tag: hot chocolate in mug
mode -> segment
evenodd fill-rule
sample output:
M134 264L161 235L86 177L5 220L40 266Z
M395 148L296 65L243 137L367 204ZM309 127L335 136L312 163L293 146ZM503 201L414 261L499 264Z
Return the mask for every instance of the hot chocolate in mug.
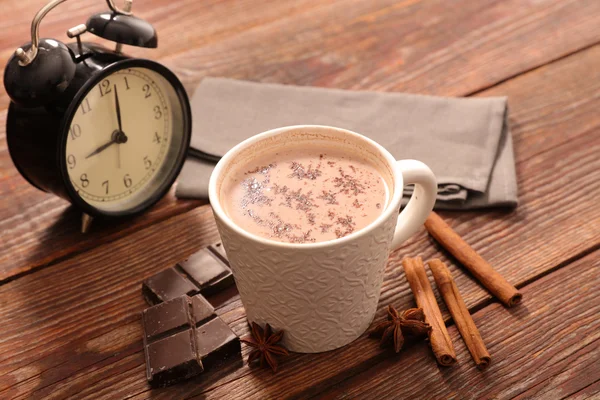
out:
M422 162L414 160L397 160L386 150L374 141L355 132L333 127L310 125L301 125L274 129L254 136L240 143L225 154L214 169L209 182L209 196L223 245L226 251L248 320L263 325L268 323L276 330L285 330L283 343L290 351L312 353L335 349L350 343L364 333L371 323L377 307L384 272L389 254L422 227L436 200L437 184L432 171ZM239 227L226 213L221 196L222 186L230 171L240 165L250 164L258 155L277 149L320 144L327 147L359 156L376 166L388 188L388 201L380 215L365 227L341 238L313 243L286 243L255 235ZM411 198L399 214L404 187L407 183L416 185Z

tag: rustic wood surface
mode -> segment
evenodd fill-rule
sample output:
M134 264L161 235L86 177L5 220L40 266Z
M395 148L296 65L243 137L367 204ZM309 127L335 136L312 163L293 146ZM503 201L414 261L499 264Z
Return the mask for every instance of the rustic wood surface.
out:
M508 96L521 202L515 210L441 213L452 227L524 294L523 304L509 311L498 303L422 231L389 258L376 319L383 317L388 303L401 309L415 304L399 262L405 256L439 257L447 262L492 356L492 364L484 373L476 369L442 302L440 303L459 357L457 367L439 368L426 345L416 345L393 357L364 336L342 349L318 355L295 354L282 361L279 373L234 365L169 388L151 390L145 380L139 316L145 305L141 295L141 280L218 239L210 208L201 201L180 201L170 194L149 212L132 220L95 223L90 234L79 234L79 214L63 201L30 187L12 166L6 145L3 125L0 132L0 398L280 398L284 397L365 398L600 398L600 296L597 289L600 285L600 113L600 2L557 0L533 1L404 0L191 1L139 0L133 5L138 14L154 23L159 33L158 50L126 48L130 54L161 60L181 77L190 93L203 76L222 76L268 82L459 96ZM3 66L14 49L28 40L29 23L44 0L4 0L0 28L0 61ZM42 25L42 35L67 40L63 32L104 7L99 0L69 1L50 14ZM248 333L244 311L234 288L211 299L220 315L240 336ZM8 100L5 92L0 89L0 123L4 125Z

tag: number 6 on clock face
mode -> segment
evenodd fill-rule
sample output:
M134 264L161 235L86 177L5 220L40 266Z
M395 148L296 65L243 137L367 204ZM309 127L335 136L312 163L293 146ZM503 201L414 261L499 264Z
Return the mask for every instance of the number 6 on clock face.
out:
M73 111L64 140L63 170L67 172L73 196L91 208L106 214L125 214L143 208L164 194L174 179L173 172L179 170L189 142L189 106L180 100L182 88L174 86L171 77L151 61L136 67L123 62L123 68L107 68L106 72L82 95Z

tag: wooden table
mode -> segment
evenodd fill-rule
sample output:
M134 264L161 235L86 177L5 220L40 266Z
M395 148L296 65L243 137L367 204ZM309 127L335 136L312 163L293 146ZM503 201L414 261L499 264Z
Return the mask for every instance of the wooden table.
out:
M442 304L460 364L450 368L439 368L424 342L393 357L365 336L340 350L314 355L295 354L283 361L277 374L245 366L208 372L196 379L164 389L150 390L145 378L139 313L146 307L140 292L142 280L218 239L210 207L201 201L177 201L171 193L146 215L116 223L96 223L86 236L79 233L80 215L60 199L34 189L20 177L10 160L3 131L8 99L3 89L0 97L0 398L26 397L123 398L389 398L600 398L600 55L600 0L476 0L222 0L136 0L133 11L155 24L160 38L158 50L125 48L132 55L158 59L177 73L190 93L204 76L221 76L265 82L452 96L508 96L518 176L520 205L514 210L441 213L445 220L525 295L522 305L508 310L496 301L422 231L389 259L376 319L382 318L388 303L403 309L415 303L399 263L404 256L440 257L447 260L494 360L486 372L477 371L456 329ZM0 27L0 57L2 66L17 46L29 40L29 23L44 0L3 0ZM81 0L67 2L43 21L41 35L67 41L65 31L105 7L100 0ZM244 310L237 294L232 291L211 299L221 316L240 337L248 333Z

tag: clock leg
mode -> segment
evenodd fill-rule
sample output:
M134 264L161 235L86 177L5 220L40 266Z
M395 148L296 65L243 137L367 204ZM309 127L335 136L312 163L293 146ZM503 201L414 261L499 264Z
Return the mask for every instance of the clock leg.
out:
M83 213L82 216L82 220L81 231L82 233L86 233L89 229L93 220L93 217L87 214Z

